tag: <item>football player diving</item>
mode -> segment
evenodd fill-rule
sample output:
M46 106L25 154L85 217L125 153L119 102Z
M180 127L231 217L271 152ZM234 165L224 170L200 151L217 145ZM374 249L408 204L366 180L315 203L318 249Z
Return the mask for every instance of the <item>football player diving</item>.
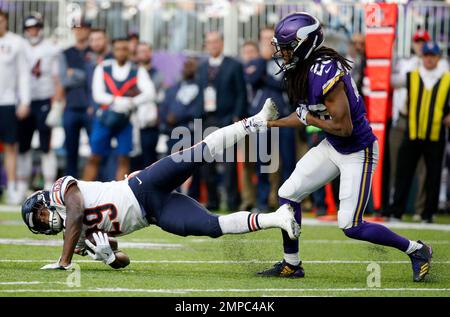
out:
M276 26L273 41L276 50L274 57L280 69L284 72L287 92L291 103L297 108L291 115L277 120L258 123L262 128L281 127L295 127L312 125L325 131L326 137L319 145L310 149L298 162L290 177L283 183L278 192L280 205L290 205L295 211L296 219L301 219L300 203L305 197L340 175L338 225L347 237L396 248L408 255L412 263L413 281L422 281L429 271L432 254L432 249L421 241L411 241L393 232L380 224L363 221L363 215L370 196L372 176L378 162L378 142L366 117L365 105L349 72L351 68L348 61L333 49L322 45L324 38L321 24L318 19L308 13L298 12L284 17ZM264 276L303 277L304 273L299 256L298 240L292 240L283 232L284 259L268 269L259 273Z
M278 118L278 112L273 102L269 98L260 112L254 116L217 130L209 135L201 142L186 150L175 153L160 160L143 170L135 172L122 181L102 182L88 182L77 180L70 176L63 177L56 181L50 191L41 190L27 198L22 207L22 218L32 233L54 235L64 230L62 255L56 263L46 265L41 269L70 269L73 254L88 255L115 268L125 267L130 262L128 256L117 249L117 241L108 238L125 235L153 224L168 232L182 236L207 236L215 238L227 234L245 233L270 228L282 228L291 239L299 239L299 226L294 217L294 210L287 204L272 213L253 213L242 211L222 216L212 214L194 199L175 191L180 186L191 176L195 169L221 155L225 149L232 146L251 132L255 132L261 129L257 124Z

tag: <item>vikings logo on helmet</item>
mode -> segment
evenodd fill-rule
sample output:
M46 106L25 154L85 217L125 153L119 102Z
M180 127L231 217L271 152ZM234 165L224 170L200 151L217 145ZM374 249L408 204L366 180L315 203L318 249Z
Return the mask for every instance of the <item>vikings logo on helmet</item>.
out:
M308 13L302 12L296 12L285 17L275 26L275 34L271 44L275 46L276 50L273 56L281 71L285 71L294 68L298 62L307 59L313 51L321 46L324 40L322 26L318 19ZM284 57L289 57L287 62ZM283 54L290 54L290 56L286 56Z

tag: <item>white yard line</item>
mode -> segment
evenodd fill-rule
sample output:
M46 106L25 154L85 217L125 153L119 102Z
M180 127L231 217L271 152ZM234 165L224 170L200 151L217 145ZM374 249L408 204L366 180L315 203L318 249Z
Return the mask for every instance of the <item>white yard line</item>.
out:
M49 240L27 239L14 239L0 238L0 245L16 245L39 246L63 246L63 240ZM166 243L148 243L126 242L121 242L119 246L125 248L148 249L178 249L184 246L180 244Z
M166 239L142 239L120 240L120 237L118 240L121 248L151 249L164 248L181 248L182 244L171 243L174 240ZM12 238L8 239L0 238L0 245L18 245L41 246L62 246L62 242L58 240L48 240L30 239ZM187 239L183 241L183 244L196 243L194 244L209 243L243 243L250 244L254 243L261 244L276 244L280 242L267 239L241 239L237 241L232 241L213 239L209 238L207 239ZM349 239L345 240L333 239L301 239L299 244L328 244L351 245L363 245L368 243L363 241ZM450 245L450 240L426 240L425 242L430 245Z
M183 247L183 244L171 243L171 239L133 239L130 241L123 241L119 240L120 248L143 249L178 249ZM15 238L0 238L0 245L15 245L38 246L63 246L63 240L47 239L49 240L39 239ZM355 240L323 239L313 240L315 239L307 240L300 240L300 244L367 244L367 242ZM218 242L222 243L226 243L226 240L205 239L186 239L185 244L194 243L214 243ZM274 243L274 241L261 239L256 240L246 239L240 240L235 243ZM431 245L450 245L450 240L427 240L426 242Z
M402 222L398 223L384 222L382 224L390 228L404 229L427 230L446 231L450 231L450 224L426 224L418 223ZM302 225L309 226L317 226L334 227L338 228L337 221L323 221L313 218L302 218ZM0 205L0 213L20 213L22 207L18 206Z
M416 223L402 222L398 223L386 222L380 223L387 227L397 229L404 229L427 230L450 231L450 224L428 224ZM311 226L319 226L338 227L337 221L321 221L317 219L310 218L302 219L302 225Z
M36 293L112 293L160 293L175 294L198 293L242 293L269 292L275 293L279 292L283 293L288 292L298 293L313 292L367 292L401 292L410 291L415 292L420 291L449 292L450 288L306 288L288 288L284 289L280 288L266 288L244 289L164 289L141 289L119 288L106 288L84 289L78 289L75 288L71 289L8 289L0 290L0 293L27 293L31 292Z
M0 204L0 212L5 213L20 213L21 209L21 206L10 205Z
M264 264L275 263L277 260L131 260L132 263L151 264ZM410 264L410 261L387 261L365 260L310 260L308 261L302 261L302 263L309 264L367 264L371 263L386 264ZM0 259L0 263L51 263L56 261L54 260L38 259L34 260L32 259ZM100 262L92 260L78 260L74 263L100 263ZM432 261L432 264L450 264L450 261Z
M367 242L358 240L349 239L344 237L345 240L335 239L304 239L300 238L300 244L367 244ZM200 238L188 239L186 243L212 243L214 242L219 243L223 243L228 241L224 240L216 239ZM277 241L267 239L241 239L235 243L279 243L278 239ZM171 241L167 239L140 239L137 238L129 240L135 242L150 242L155 241L162 242L167 241ZM449 244L450 246L450 240L426 240L425 242L428 244L438 244L442 245Z
M67 283L63 282L54 282L36 281L12 281L8 282L0 282L0 286L3 285L28 285L45 284L62 284L67 285Z

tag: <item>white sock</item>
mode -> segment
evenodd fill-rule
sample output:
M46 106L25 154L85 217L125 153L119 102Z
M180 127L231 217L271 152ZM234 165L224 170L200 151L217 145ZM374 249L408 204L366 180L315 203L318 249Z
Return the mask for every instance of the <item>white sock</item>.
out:
M243 139L248 133L244 127L243 121L242 120L235 123L219 129L208 135L203 141L207 144L211 154L213 157L217 154L222 154L225 149L232 146L236 143Z
M276 228L280 228L279 220L279 216L275 212L269 213L252 213L245 211L242 211L234 213L228 215L219 217L219 224L224 235L225 234L231 234L244 233L261 230L261 229Z
M55 154L52 150L48 153L42 154L41 159L41 163L42 171L44 179L44 189L46 190L50 190L52 186L56 179L57 173L57 159Z
M223 216L219 216L219 224L221 228L223 234L231 234L246 233L251 231L255 231L250 224L250 219L248 218L253 218L250 212L245 211L236 212L228 215Z
M300 261L299 254L297 253L284 253L284 260L288 263L294 266L295 266L299 265Z
M407 250L406 251L407 254L410 254L417 250L422 248L423 245L415 241L410 240L409 242L409 246Z

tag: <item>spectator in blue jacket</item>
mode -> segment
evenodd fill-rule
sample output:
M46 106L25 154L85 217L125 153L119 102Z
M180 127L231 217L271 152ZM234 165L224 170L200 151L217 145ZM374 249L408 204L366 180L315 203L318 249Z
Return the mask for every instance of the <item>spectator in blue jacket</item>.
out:
M193 145L194 119L201 119L203 110L201 91L199 86L195 79L198 64L196 58L188 58L184 64L182 78L179 82L167 89L163 103L161 105L160 115L164 132L168 134L169 138L167 144L169 156L172 152L172 147L179 141L184 142L187 147ZM190 140L182 140L175 138L177 135L172 135L172 131L178 127L185 127L191 132L191 136ZM180 151L180 148L175 149Z
M247 105L247 95L242 64L236 60L223 54L223 38L221 34L217 32L208 32L205 38L205 46L209 56L207 61L200 65L197 75L199 84L203 95L203 103L204 113L203 128L214 127L223 127L241 119L245 116ZM224 185L227 196L227 201L228 209L233 210L238 208L240 199L238 191L236 156L233 162L226 162L224 165ZM216 164L212 163L204 166L203 173L203 178L206 183L208 192L208 200L207 207L212 210L217 210L219 207L219 201L217 187L219 182L217 175Z
M261 58L258 43L251 41L247 41L241 46L240 55L244 70L244 75L247 91L248 105L251 105L256 93L264 83L265 67L265 61ZM241 204L238 210L250 210L256 206L256 191L255 184L253 184L253 178L255 171L255 165L250 154L250 141L247 136L245 147L245 159L243 165L241 199ZM250 111L247 108L247 113Z
M284 88L283 77L283 73L279 73L279 69L272 57L274 47L270 44L274 34L274 31L272 27L267 27L260 30L260 49L262 58L266 61L266 70L265 83L260 96L260 101L256 103L258 107L252 111L258 111L257 109L263 105L266 98L272 98L277 105L280 112L280 116L285 116L291 113L291 106ZM281 182L283 182L287 179L294 169L297 161L296 154L295 128L284 128L279 130L279 149L281 161Z
M143 169L155 162L158 158L156 148L159 137L158 118L148 117L145 120L143 116L134 118L134 122L135 124L134 129L138 130L139 139L134 142L140 146L140 152L136 156L132 158L131 163L132 170L138 170ZM147 43L141 42L137 45L136 54L137 62L147 71L155 87L155 97L154 104L147 106L160 108L159 107L164 97L164 79L162 73L155 68L153 62L153 53L151 45ZM148 112L149 109L142 110Z
M254 144L248 137L245 146L245 160L243 166L243 171L241 197L241 203L240 210L250 210L258 205L261 209L260 203L256 204L256 195L258 192L258 201L260 201L262 196L266 195L266 201L270 186L267 175L258 174L257 192L254 184L252 182L255 171L255 167L259 168L259 164L255 164L255 160L254 162L256 148L254 148ZM244 70L244 76L247 87L248 104L251 105L256 96L257 92L261 92L261 88L263 87L266 73L266 61L261 58L258 43L251 41L246 41L241 48L241 58ZM259 139L260 135L258 134L253 136ZM250 112L251 108L246 111ZM261 193L266 193L262 195Z
M88 79L88 59L87 54L90 50L88 43L91 25L86 21L81 21L81 23L73 27L73 31L75 38L75 45L63 51L59 64L60 80L65 92L65 98L66 104L63 117L63 125L65 133L66 167L65 174L78 177L79 143L80 137L80 132L82 128L89 132L90 128L90 120L88 112L90 101Z

